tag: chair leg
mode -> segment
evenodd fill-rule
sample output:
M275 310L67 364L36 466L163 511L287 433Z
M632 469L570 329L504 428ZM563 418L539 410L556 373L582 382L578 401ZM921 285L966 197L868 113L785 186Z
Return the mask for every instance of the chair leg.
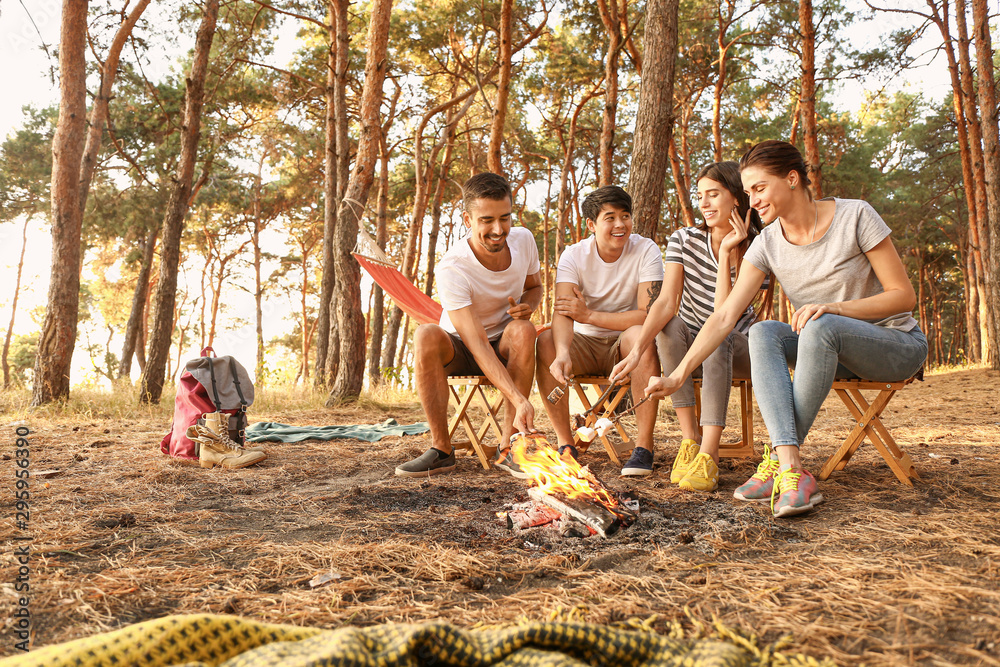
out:
M911 477L919 479L911 458L901 451L880 419L881 414L895 393L892 389L882 389L870 405L857 388L846 389L836 388L836 392L856 421L856 425L836 452L827 460L819 474L819 479L826 480L833 471L843 469L867 436L893 472L902 483L912 486Z
M462 425L469 439L469 445L476 453L484 469L489 470L490 466L489 460L484 450L481 440L467 415L467 411L475 395L475 390L479 389L479 385L467 386L465 392L459 392L454 386L448 385L456 406L456 413L449 426L449 439L451 440L459 425ZM459 446L465 444L452 442L453 446Z

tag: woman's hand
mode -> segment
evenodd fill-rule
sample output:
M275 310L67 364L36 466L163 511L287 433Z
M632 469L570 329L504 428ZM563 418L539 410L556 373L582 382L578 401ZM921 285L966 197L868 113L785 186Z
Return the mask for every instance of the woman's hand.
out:
M683 379L677 379L672 375L665 377L650 377L647 387L645 391L645 396L659 399L669 395L677 391L683 385Z
M800 334L805 325L810 321L818 318L825 313L840 315L840 303L831 303L829 304L807 304L796 310L790 319L790 326L796 334Z
M745 220L740 218L738 211L735 209L731 212L730 221L732 229L723 239L720 248L720 256L728 256L731 251L737 248L742 241L747 238L750 222L751 210L748 210Z

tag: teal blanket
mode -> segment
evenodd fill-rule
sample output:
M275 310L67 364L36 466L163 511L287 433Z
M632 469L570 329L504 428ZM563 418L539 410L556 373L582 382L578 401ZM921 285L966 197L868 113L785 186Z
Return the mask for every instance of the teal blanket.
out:
M246 430L246 440L252 442L272 442L295 443L311 439L328 441L334 439L355 439L374 443L385 437L420 434L430 431L426 421L408 425L401 425L394 419L390 418L380 424L373 425L296 426L270 422L260 422L251 424Z

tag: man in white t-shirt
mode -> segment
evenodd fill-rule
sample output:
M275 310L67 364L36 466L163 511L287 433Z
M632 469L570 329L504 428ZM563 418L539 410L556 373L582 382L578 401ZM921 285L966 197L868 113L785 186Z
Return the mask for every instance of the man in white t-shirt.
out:
M537 350L537 371L540 394L545 396L573 375L609 375L617 361L634 347L649 308L659 295L664 275L662 256L654 240L633 233L631 197L619 186L604 186L589 194L581 206L592 236L564 250L559 262L556 279L556 299L551 329L539 335ZM652 472L652 437L657 411L657 401L650 401L635 409L638 431L635 449L622 471L622 475L646 475ZM552 405L546 401L545 406L558 438L559 454L578 457L569 420L568 399ZM644 389L652 376L659 375L659 366L654 347L650 346L631 375L632 387Z
M541 300L542 287L537 247L532 233L524 227L511 227L512 194L508 181L494 173L478 173L463 185L464 201L463 221L469 234L445 253L436 270L439 296L444 309L439 324L422 324L414 334L416 388L428 420L433 446L422 455L395 468L396 476L421 477L454 471L456 465L447 425L448 375L485 375L506 398L503 428L498 457L494 464L520 478L526 477L510 456L510 438L516 432L534 432L534 410L528 399L534 375L536 330L529 318Z

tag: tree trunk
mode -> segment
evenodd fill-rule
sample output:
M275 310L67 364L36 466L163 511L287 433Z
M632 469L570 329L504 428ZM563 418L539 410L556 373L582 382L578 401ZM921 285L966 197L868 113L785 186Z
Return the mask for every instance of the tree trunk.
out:
M22 246L17 267L16 277L11 308L11 315L2 350L3 388L8 389L10 385L10 374L8 360L9 349L12 338L16 314L23 267L27 243L27 229L32 217L29 215L25 218L22 234Z
M972 0L973 20L979 78L978 96L981 119L985 179L986 184L988 224L981 225L988 238L980 239L989 250L985 276L986 294L986 312L990 334L987 361L991 369L1000 369L1000 131L993 58L986 0Z
M356 398L362 389L365 360L364 320L361 311L359 266L350 253L356 242L360 220L363 216L370 188L374 179L374 169L378 154L381 128L379 111L383 95L382 90L387 65L386 54L392 0L373 0L368 34L364 84L360 102L360 129L357 156L338 217L338 224L334 239L337 282L335 293L338 326L341 338L341 360L333 387L327 403Z
M956 23L959 34L957 56L951 40L947 14L941 15L935 10L933 18L945 41L945 48L953 90L953 98L969 221L969 238L976 270L974 274L976 291L982 296L985 292L986 261L982 258L988 218L986 198L981 129L976 108L965 13L966 6L964 0L957 0L956 5ZM990 336L988 318L985 310L988 300L979 298L977 302L980 307L974 313L974 319L980 330L975 334L970 333L970 340L975 339L980 343L978 349L970 350L970 360L977 361L985 357Z
M384 325L384 293L376 282L374 293L374 303L372 311L370 343L368 355L369 386L374 387L382 384L383 378L380 366ZM384 131L380 143L380 173L376 215L376 242L379 248L384 251L388 237L387 224L388 194L389 186L389 158L385 133Z
M658 226L667 166L667 148L670 144L673 122L673 99L674 77L678 44L678 0L649 0L647 6L644 48L643 76L640 87L634 139L634 146L628 188L635 198L633 213L636 233L655 239Z
M97 161L107 117L112 88L117 74L120 54L134 26L146 8L150 4L150 0L139 0L138 4L120 25L110 46L106 60L100 68L100 83L92 106L87 140L82 162L80 180L81 195L80 200L81 215L85 208L90 186Z
M185 105L180 154L164 219L162 234L160 272L155 295L147 364L140 380L140 401L152 403L160 402L174 321L174 310L180 253L180 238L189 204L200 133L201 115L204 97L204 88L210 51L215 32L220 0L207 0L203 17L197 33L191 71L186 81Z
M812 185L812 192L816 198L822 198L821 165L819 152L816 110L816 101L815 28L813 22L813 11L812 0L799 0L799 18L801 38L802 66L801 93L799 98L806 160Z
M144 328L144 316L149 288L149 278L152 266L159 228L154 226L148 233L144 239L143 252L139 273L137 277L129 318L126 325L125 336L118 373L118 379L130 379L132 361L140 335L140 328Z
M501 159L501 152L503 140L503 134L507 110L511 77L513 51L512 46L512 26L513 0L501 0L501 12L498 38L499 42L499 52L498 57L500 69L496 101L494 105L491 126L488 154L488 170L494 173L504 175Z
M678 195L678 201L683 222L685 226L694 226L696 222L695 212L690 197L690 191L691 187L685 176L679 156L676 147L675 139L672 135L667 145L668 151L668 158L670 165L672 175Z
M324 147L324 229L322 251L323 272L321 280L317 330L317 348L314 379L317 386L326 386L325 370L329 343L331 320L331 304L335 281L335 272L333 258L333 238L336 225L338 168L337 163L337 126L336 117L337 59L338 54L335 6L339 0L329 0L328 29L329 49L327 57L327 74L325 94L326 107Z
M262 293L263 289L261 275L262 253L260 243L260 234L262 226L261 211L262 171L264 159L262 155L258 165L258 171L255 177L255 187L253 211L252 243L253 249L254 279L255 321L256 347L255 382L260 386L264 385L265 375L264 355L265 353L263 333Z
M36 406L69 396L69 377L77 329L80 278L82 217L80 184L81 162L84 153L86 137L86 61L88 0L63 0L59 55L60 75L60 108L56 131L52 143L53 160L51 182L52 259L47 304L35 360L32 405Z
M618 67L622 38L618 13L617 0L598 0L598 6L604 27L608 34L608 46L605 62L604 80L605 84L605 101L602 118L602 128L600 137L598 183L599 187L613 184L614 179L613 168L614 136L618 98Z
M457 123L457 119L449 119L446 129L446 142L445 149L442 159L436 185L432 207L432 224L429 232L425 292L428 296L432 296L433 288L437 240L439 233L444 193L448 180L453 153Z

